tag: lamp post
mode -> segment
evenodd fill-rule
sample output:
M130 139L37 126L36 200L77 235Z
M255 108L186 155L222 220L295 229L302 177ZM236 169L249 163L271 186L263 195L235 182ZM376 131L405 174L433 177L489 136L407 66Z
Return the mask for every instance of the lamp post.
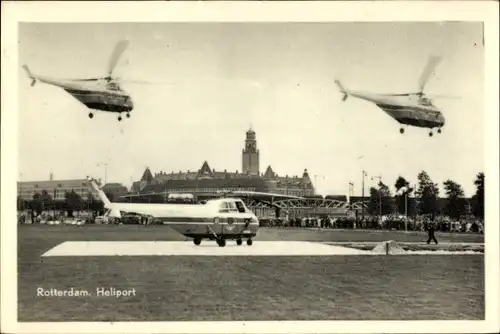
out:
M99 167L103 166L104 168L104 186L107 182L107 163L103 163L105 164L97 164L98 168Z
M349 185L347 199L347 204L348 210L347 212L351 214L354 214L355 218L354 224L354 228L356 228L356 224L358 221L358 216L351 206L351 198L353 195L354 182L349 182Z
M379 200L379 215L381 218L382 214L382 197L380 189L378 190ZM377 179L379 180L379 185L382 181L382 176L374 176L371 178L372 180Z
M57 192L57 187L54 187L53 192L53 219L55 222L56 218L55 218L56 216L56 211L55 206L56 208Z
M362 174L362 205L361 203L362 209L362 218L364 219L364 202L364 189L365 191L364 180L365 176L367 176L366 170L365 172L363 169Z
M408 195L414 188L413 189L409 187L409 185L402 188L405 202L405 232L407 232L408 218Z

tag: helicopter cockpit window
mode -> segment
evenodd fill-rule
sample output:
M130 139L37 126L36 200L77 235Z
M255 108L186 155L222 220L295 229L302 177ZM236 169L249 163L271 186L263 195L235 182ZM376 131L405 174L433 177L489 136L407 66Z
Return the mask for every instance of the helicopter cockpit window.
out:
M222 202L219 207L219 213L228 213L229 211L229 209L226 202Z
M233 202L222 202L219 208L219 212L222 213L237 212L238 210Z
M114 82L109 82L107 86L108 89L113 90L120 90L120 88L118 84Z
M244 203L240 201L236 201L235 203L237 208L240 213L245 213L246 211L246 209Z
M229 208L230 212L238 212L238 210L234 202L227 202L227 204Z
M420 103L423 105L430 106L432 106L432 101L429 99L424 97L420 99Z

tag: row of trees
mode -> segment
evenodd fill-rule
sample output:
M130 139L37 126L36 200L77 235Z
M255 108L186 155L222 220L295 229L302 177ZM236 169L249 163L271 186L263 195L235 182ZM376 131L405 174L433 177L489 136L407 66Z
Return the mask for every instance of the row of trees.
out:
M476 188L476 192L472 198L470 204L465 198L462 186L453 180L446 180L443 184L447 201L445 206L442 211L438 206L439 191L438 184L434 183L428 174L423 170L418 176L418 184L415 189L403 176L398 177L394 186L396 190L394 197L388 186L382 182L379 182L378 188L370 187L370 197L367 209L368 213L376 215L379 214L385 215L396 213L412 215L419 214L445 214L453 218L457 219L466 214L470 205L473 216L484 219L484 173L478 173L474 182Z

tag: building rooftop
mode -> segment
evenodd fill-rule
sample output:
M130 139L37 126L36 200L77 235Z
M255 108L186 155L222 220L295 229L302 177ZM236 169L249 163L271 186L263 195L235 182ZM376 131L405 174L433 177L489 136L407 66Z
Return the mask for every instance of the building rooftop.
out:
M141 190L141 193L156 192L163 192L167 189L187 189L214 188L254 188L254 191L266 191L268 188L264 180L257 178L239 178L237 179L209 179L187 180L168 180L163 183L147 185Z

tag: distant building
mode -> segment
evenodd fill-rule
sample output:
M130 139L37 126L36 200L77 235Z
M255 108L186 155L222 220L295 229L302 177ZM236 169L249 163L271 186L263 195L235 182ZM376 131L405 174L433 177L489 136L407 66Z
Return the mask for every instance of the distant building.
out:
M251 129L246 132L245 144L242 153L242 172L230 172L225 169L221 172L211 168L206 160L199 169L194 171L184 171L166 173L161 171L153 176L149 168L145 170L140 180L133 183L131 191L135 193L166 192L187 192L213 194L223 191L250 191L269 192L299 196L311 196L316 193L306 168L301 176L278 176L269 165L264 173L260 173L259 153L255 131Z
M43 191L46 191L54 201L65 201L65 193L73 191L81 197L85 201L91 199L99 199L98 195L87 179L72 179L70 180L56 180L34 181L30 181L18 182L18 196L20 196L22 200L28 201L32 200L35 193L42 194Z

